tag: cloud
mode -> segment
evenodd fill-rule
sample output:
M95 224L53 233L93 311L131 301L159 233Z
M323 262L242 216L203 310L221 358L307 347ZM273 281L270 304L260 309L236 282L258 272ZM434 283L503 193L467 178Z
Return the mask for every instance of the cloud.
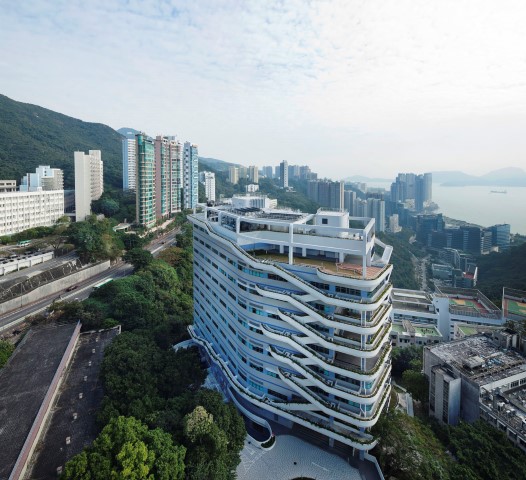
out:
M493 130L499 132L489 152L503 155L502 162L517 162L517 152L526 148L515 127L526 124L526 45L523 40L526 7L521 1L503 0L420 2L409 0L366 2L362 0L310 1L133 1L36 1L6 3L0 22L0 43L3 47L2 93L88 120L143 129L151 133L174 133L197 142L204 154L242 163L275 164L283 158L324 170L336 178L348 166L356 173L372 173L371 168L386 168L394 174L398 169L435 170L463 161L468 171L483 160L489 168L491 161L485 139L478 144L472 138L488 138ZM467 122L473 132L462 146L463 122ZM454 136L454 145L442 140Z

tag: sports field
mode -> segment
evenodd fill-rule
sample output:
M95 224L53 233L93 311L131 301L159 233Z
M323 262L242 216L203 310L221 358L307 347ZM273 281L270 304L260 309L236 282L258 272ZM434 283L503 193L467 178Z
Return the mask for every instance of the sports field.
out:
M454 306L461 307L467 310L472 310L475 312L482 312L487 311L483 304L476 300L464 299L458 299L450 298L450 305Z
M515 315L526 317L526 303L521 302L509 299L505 299L505 306L504 308L506 312Z

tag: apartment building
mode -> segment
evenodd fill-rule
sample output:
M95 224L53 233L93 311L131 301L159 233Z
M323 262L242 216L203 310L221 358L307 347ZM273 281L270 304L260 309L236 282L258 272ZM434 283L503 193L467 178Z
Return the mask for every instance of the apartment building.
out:
M22 179L19 191L30 191L47 190L45 191L54 190L64 190L64 175L62 170L57 168L52 168L49 166L40 165L35 171L35 173L27 173Z
M204 172L200 172L200 182L204 185L206 197L207 201L216 201L215 178L215 173L206 171L202 171Z
M136 130L130 130L132 131L123 132L124 137L122 141L122 151L123 173L123 190L136 190L136 173L137 169L136 158Z
M100 198L103 192L103 163L100 150L89 150L88 154L78 151L74 153L75 183L75 193L76 221L83 221L87 216L91 214L91 202Z
M47 191L39 190L41 191L19 192L0 192L0 236L5 235L11 235L31 228L54 225L58 219L64 215L64 190L55 190Z
M155 148L153 139L141 133L136 135L136 153L137 157L136 186L136 223L147 228L151 228L155 226L156 222L156 212L155 169Z
M182 205L184 209L192 209L196 207L198 202L198 146L185 141L183 149L183 200Z
M240 408L263 420L270 419L291 428L306 428L327 439L331 446L336 440L363 453L375 446L376 440L369 431L387 404L390 390L390 285L392 247L383 244L375 237L374 218L351 218L360 228L349 228L349 213L319 210L315 215L282 210L217 206L189 216L194 228L194 325L188 328L192 337L206 353L225 392Z

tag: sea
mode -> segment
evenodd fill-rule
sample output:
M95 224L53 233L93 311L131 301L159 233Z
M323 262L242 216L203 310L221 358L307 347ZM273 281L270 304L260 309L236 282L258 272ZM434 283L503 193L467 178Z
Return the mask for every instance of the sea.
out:
M454 219L461 220L486 227L492 225L506 223L510 224L511 232L526 235L526 187L503 187L481 186L448 187L434 182L432 188L432 199L439 207L437 212ZM367 186L389 189L392 182L368 182ZM492 191L506 191L506 193L492 193Z

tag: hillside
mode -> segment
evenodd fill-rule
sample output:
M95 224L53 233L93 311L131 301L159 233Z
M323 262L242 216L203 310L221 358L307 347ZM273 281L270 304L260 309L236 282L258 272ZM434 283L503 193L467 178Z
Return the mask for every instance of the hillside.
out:
M85 122L38 106L15 101L0 94L0 179L15 179L19 184L23 175L34 170L40 164L64 169L65 189L74 188L73 152L78 150L101 149L104 163L104 181L107 186L122 188L121 136L114 129L102 124Z
M477 262L479 279L476 287L498 305L501 305L502 288L507 287L520 290L526 290L526 243L519 246L511 248L509 251L501 253L493 253L479 257Z

